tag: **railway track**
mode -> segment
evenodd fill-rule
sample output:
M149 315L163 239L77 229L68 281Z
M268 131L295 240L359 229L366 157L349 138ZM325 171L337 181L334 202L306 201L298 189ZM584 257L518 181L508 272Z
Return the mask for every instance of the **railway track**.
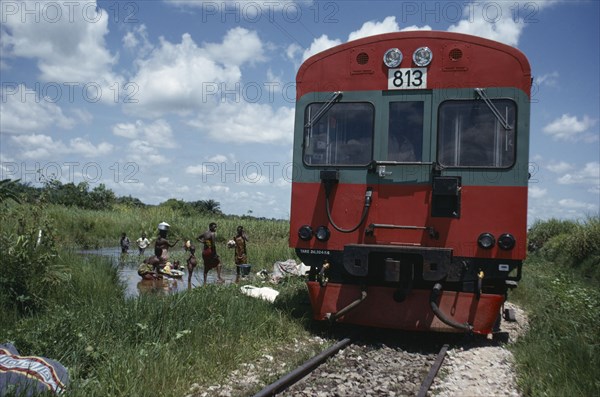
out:
M402 346L374 341L366 341L356 338L344 338L329 348L318 354L281 378L261 390L253 397L280 396L353 396L357 395L368 396L380 396L409 395L425 397L442 364L448 348L447 343L437 352L424 352Z

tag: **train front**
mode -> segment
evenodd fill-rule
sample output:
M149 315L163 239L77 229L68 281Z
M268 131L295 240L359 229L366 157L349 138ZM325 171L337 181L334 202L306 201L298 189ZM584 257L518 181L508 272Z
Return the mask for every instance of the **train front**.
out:
M298 71L291 215L290 245L311 269L308 286L315 319L408 330L470 332L487 334L497 330L499 315L509 289L516 287L526 253L526 230L530 94L531 76L528 62L521 52L503 44L466 35L441 32L406 32L375 36L343 44L308 59Z

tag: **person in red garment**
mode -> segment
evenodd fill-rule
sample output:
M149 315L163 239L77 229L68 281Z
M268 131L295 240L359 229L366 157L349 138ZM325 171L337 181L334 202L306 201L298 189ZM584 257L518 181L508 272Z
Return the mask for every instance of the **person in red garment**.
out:
M225 281L221 276L221 264L219 255L217 254L216 245L216 236L217 224L213 222L209 224L209 230L200 235L197 239L203 244L202 256L204 264L204 286L206 283L208 272L215 267L217 270L218 282L221 283Z

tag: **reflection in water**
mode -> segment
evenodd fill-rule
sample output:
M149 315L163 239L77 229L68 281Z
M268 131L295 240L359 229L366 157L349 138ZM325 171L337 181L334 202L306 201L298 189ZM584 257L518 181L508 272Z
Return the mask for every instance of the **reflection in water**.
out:
M142 280L137 283L137 287L138 293L170 293L178 291L179 284L175 279L162 278L164 279L148 280Z
M202 286L203 271L203 266L201 261L194 271L191 285L188 285L187 276L187 269L183 269L185 273L182 278L172 278L164 277L163 279L151 280L143 280L137 273L138 265L143 262L145 256L139 256L136 251L129 254L122 255L120 251L120 247L113 247L94 250L84 250L79 252L86 255L99 255L109 257L114 265L118 267L119 279L125 283L126 287L126 297L137 296L141 293L157 293L166 294L184 291L188 288L193 288ZM222 268L222 274L226 284L234 282L235 278L235 269L230 269ZM209 273L207 279L207 284L217 283L216 270L212 269ZM174 260L180 260L184 265L186 261L182 254L175 252L172 255Z

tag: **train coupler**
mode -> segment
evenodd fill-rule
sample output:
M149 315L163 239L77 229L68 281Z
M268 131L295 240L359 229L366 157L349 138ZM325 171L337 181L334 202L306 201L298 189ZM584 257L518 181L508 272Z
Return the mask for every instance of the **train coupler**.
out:
M327 274L330 267L328 260L325 260L316 278L319 283L321 287L325 287L327 285L328 281L328 276Z
M433 288L430 297L430 306L433 312L437 318L441 320L445 324L454 328L460 329L468 333L473 333L473 326L468 323L459 323L455 321L442 312L437 303L437 301L442 291L442 286L440 283L436 283Z
M331 323L335 322L339 318L346 314L357 307L359 305L366 299L367 295L366 288L365 290L364 286L361 292L361 297L347 305L347 306L335 313L326 313L325 316Z

